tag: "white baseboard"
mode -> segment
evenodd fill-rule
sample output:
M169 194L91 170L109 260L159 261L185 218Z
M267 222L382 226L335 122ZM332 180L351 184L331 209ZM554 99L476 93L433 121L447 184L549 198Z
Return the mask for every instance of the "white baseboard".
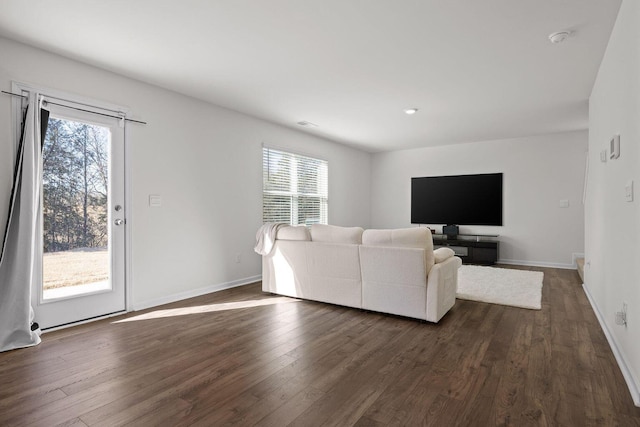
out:
M583 283L583 288L588 299L594 311L604 333L621 371L626 382L633 400L635 406L640 407L640 387L636 383L629 369L624 356L617 345L614 337L610 332L598 307L591 295L587 286Z
M576 266L573 264L555 263L536 261L515 260L507 259L500 259L496 262L499 264L516 265L539 267L544 267L566 269L576 269Z
M151 300L140 302L133 304L133 311L137 311L183 300L215 292L248 284L253 283L262 279L262 275L260 275L250 277L213 285L188 291L178 293Z

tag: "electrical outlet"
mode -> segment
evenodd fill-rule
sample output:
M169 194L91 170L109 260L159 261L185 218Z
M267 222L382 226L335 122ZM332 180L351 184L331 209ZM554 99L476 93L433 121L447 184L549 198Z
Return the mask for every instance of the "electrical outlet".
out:
M235 262L237 263L241 263L241 254L236 254L235 258Z
M149 197L149 207L157 208L162 206L162 199L160 195L154 194L150 194Z

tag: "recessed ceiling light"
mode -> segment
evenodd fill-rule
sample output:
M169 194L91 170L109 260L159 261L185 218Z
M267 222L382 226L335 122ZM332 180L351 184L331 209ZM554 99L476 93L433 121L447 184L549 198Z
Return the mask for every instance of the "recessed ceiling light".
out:
M567 31L560 31L562 32L557 32L553 33L548 36L549 39L552 43L557 44L561 43L571 34Z
M404 112L409 115L412 115L419 111L418 110L417 108L408 108L410 109L405 109Z
M318 127L318 125L311 122L305 121L298 121L297 124L304 127Z

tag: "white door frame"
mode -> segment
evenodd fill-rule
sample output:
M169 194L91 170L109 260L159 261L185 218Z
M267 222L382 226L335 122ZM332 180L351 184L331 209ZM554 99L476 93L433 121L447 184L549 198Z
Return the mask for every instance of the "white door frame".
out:
M131 262L132 246L132 199L131 188L132 188L129 157L130 151L128 140L130 131L123 120L124 156L124 201L126 214L124 236L124 276L125 312L133 311L132 294L132 288L129 281L132 276ZM76 104L86 110L101 113L111 111L116 115L119 111L126 116L131 110L127 107L98 100L38 85L12 81L12 92L18 94L26 92L33 93L40 93ZM14 141L18 141L20 137L22 113L22 98L15 97L13 101L14 121L13 119ZM38 294L32 301L40 298ZM81 321L71 325L86 322ZM99 320L95 318L88 321ZM17 148L14 147L14 154ZM59 328L51 328L54 330Z

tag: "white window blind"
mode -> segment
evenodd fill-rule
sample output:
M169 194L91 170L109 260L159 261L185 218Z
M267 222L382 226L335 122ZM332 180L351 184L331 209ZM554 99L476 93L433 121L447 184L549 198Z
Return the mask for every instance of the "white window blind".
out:
M308 225L317 223L328 224L328 165L327 161L264 147L263 152L263 222L282 222L294 225L301 224Z

